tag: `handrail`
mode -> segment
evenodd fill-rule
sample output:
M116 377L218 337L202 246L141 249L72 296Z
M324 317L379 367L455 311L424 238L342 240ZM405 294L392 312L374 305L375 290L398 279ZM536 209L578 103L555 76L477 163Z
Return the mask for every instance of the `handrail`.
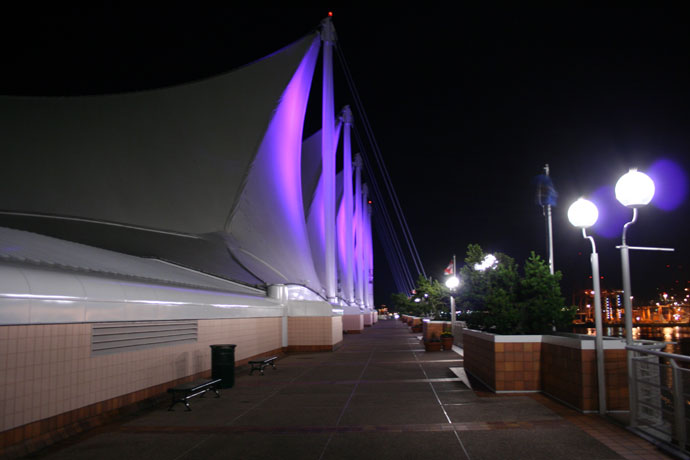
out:
M626 345L626 350L637 351L643 353L650 354L665 358L677 360L677 361L690 362L690 356L688 356L658 351L648 348L640 346L632 345Z

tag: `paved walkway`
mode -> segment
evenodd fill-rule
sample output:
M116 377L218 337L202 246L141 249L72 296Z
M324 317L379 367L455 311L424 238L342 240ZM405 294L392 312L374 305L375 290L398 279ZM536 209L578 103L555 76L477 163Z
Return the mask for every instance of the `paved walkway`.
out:
M358 335L346 335L343 346L337 352L292 354L279 361L277 371L267 367L265 375L237 375L235 387L224 391L221 398L191 399L192 412L186 412L180 404L172 413L163 405L98 429L33 455L29 458L122 460L147 459L315 459L534 459L670 459L645 441L596 415L581 415L540 395L496 396L487 392L469 390L448 368L462 366L462 356L451 351L427 353L406 326L393 320L380 322Z

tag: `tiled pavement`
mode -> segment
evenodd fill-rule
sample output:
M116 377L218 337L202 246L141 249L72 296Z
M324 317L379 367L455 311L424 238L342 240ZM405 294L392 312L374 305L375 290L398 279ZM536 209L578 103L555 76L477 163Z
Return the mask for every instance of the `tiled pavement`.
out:
M292 354L280 360L275 371L269 368L264 376L243 374L237 376L234 388L223 391L222 398L195 398L191 400L192 412L186 412L180 404L173 412L164 405L108 425L35 454L30 458L61 459L159 459L163 460L210 459L417 459L436 458L481 460L486 459L671 459L642 439L596 415L582 415L540 395L498 396L486 392L469 390L448 368L462 366L462 356L451 351L427 353L406 326L394 321L381 321L358 335L346 335L343 345L337 352Z

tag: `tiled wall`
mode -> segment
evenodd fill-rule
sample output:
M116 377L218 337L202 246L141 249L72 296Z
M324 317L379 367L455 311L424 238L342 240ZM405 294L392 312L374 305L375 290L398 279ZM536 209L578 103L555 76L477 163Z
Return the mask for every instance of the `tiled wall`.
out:
M331 317L288 317L288 351L314 351L331 350L338 346L342 341L343 334L342 327L342 316L335 316Z
M364 322L363 315L359 314L357 315L345 315L342 317L343 329L346 333L361 333L364 327Z
M480 380L491 389L495 390L496 386L496 382L494 342L482 339L469 334L464 334L463 340L464 360L464 368L471 374Z
M605 357L606 393L608 410L629 410L629 394L626 350L605 350ZM596 372L590 373L590 384L596 393L597 386L596 379ZM596 368L596 360L594 351L592 351L589 360L592 364ZM599 409L597 403L592 409ZM597 401L597 396L595 392L594 401Z
M372 326L372 317L371 313L366 313L363 315L364 325L365 327L369 327Z
M242 319L198 320L198 343L169 346L91 357L91 324L0 326L0 435L9 430L105 401L111 401L124 395L133 395L156 386L210 370L211 361L209 344L236 343L236 361L238 365L259 354L281 349L281 318L252 318ZM112 401L107 408L114 409Z
M542 347L542 359L543 365L542 380L544 392L574 407L583 408L583 398L592 398L591 391L586 394L583 391L583 371L588 373L595 372L596 368L592 368L590 363L583 368L582 354L584 350L545 343Z
M559 338L558 343L548 343L547 339L530 342L524 337L522 342L502 342L503 337L469 331L465 331L463 339L465 369L494 391L499 392L524 391L542 391L582 411L588 412L598 410L598 399L595 350L581 348L591 345L591 341L582 344L579 340ZM629 406L628 395L626 353L624 349L605 349L605 366L608 410L627 410Z
M331 317L331 321L332 341L335 346L342 344L343 338L343 331L342 316L335 316Z
M584 350L548 344L543 345L543 354L544 372L542 376L544 392L583 411L597 411L599 407L598 400L598 382L597 377L596 354L594 350ZM608 410L629 410L626 350L606 350L604 355L606 383L606 404Z
M441 334L444 330L450 330L450 323L439 321L428 321L423 323L423 339L426 341L430 340L434 338L440 340Z
M541 344L537 342L521 342L517 343L505 342L496 342L465 333L463 338L464 358L465 368L493 390L499 392L528 391L541 391L540 366Z

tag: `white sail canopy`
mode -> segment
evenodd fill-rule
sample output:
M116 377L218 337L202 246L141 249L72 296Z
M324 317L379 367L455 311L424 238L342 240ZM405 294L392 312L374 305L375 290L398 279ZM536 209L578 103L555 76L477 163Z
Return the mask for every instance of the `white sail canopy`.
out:
M305 140L303 131L312 82L322 39L316 32L263 59L229 73L188 84L140 92L93 96L61 97L0 97L0 151L3 157L3 179L0 183L0 226L16 228L136 256L153 257L251 285L300 284L333 301L327 267L331 256L343 280L342 254L327 255L327 232L335 232L336 220L326 225L322 130ZM328 153L334 161L341 125L333 123L333 151ZM336 202L332 207L341 207L342 185Z
M312 35L262 60L233 72L193 83L150 91L102 96L68 97L0 97L0 149L3 159L3 179L0 183L0 210L71 216L176 232L198 234L224 230L231 209L244 184L243 180L288 85L307 53L311 52L318 39Z

